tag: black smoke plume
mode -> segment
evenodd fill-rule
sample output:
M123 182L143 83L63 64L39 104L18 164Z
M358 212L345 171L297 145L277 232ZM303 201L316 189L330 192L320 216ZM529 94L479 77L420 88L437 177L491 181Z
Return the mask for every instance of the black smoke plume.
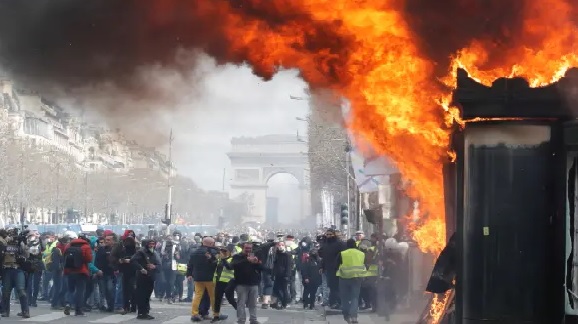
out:
M218 56L224 45L219 34L220 16L199 6L203 1L179 0L156 1L148 0L48 0L22 1L0 0L0 65L12 75L34 83L47 83L74 87L106 81L116 81L120 84L129 85L134 72L140 67L152 64L164 66L178 64L175 55L177 49L193 47L206 50Z

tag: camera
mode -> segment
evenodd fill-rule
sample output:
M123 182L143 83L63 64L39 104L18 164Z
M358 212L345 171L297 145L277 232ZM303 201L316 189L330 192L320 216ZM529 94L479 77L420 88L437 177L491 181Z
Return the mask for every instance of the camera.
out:
M29 232L31 231L25 225L23 229L21 232L18 228L13 228L8 230L7 233L7 237L11 237L12 241L17 243L18 244L22 243L27 244L27 240Z

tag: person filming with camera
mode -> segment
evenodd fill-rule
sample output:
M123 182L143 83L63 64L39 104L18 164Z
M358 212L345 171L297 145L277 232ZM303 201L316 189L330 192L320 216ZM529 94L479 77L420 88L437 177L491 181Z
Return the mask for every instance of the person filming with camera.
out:
M16 228L9 231L4 230L0 230L0 250L4 251L2 266L2 310L1 317L9 317L10 313L10 299L12 290L14 289L19 299L21 310L17 315L25 318L30 318L29 307L26 291L26 283L24 267L28 261L29 253L26 238L28 234L27 230L20 232Z

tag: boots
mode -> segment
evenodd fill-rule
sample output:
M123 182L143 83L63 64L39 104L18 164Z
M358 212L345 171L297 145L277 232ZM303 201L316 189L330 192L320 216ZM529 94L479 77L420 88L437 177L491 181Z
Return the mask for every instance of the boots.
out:
M9 317L10 311L10 302L9 297L10 299L10 294L8 294L8 299L4 294L1 301L2 307L2 312L0 315L2 317Z
M24 318L30 318L29 311L27 296L25 293L21 293L19 297L19 300L21 307L22 312L18 314L20 316Z

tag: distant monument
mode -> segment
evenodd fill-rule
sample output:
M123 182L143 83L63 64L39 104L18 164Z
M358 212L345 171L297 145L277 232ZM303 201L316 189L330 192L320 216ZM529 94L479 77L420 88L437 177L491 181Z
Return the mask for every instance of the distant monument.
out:
M300 138L295 135L268 135L253 138L241 137L231 139L232 150L227 154L231 162L233 173L233 179L230 185L230 199L237 199L241 197L249 200L249 214L241 222L252 222L265 223L267 210L267 191L269 179L278 173L285 173L293 175L299 181L300 197L295 198L301 200L301 217L308 217L311 213L311 200L309 174L308 145L304 138Z

